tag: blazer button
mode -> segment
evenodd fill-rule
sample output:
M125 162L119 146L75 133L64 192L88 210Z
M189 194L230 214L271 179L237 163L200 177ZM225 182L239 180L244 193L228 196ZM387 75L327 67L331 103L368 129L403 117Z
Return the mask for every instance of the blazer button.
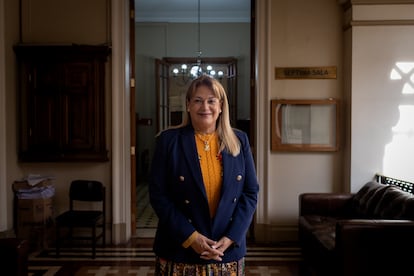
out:
M242 179L242 177L243 176L239 175L236 177L237 181L241 181Z
M234 198L233 201L234 203L237 202L237 198Z
M190 219L187 220L189 221L187 222L192 223L192 220Z
M185 204L189 204L191 202L189 200L185 200L184 202Z
M180 176L179 179L182 183L183 182L185 178L183 177L185 176Z

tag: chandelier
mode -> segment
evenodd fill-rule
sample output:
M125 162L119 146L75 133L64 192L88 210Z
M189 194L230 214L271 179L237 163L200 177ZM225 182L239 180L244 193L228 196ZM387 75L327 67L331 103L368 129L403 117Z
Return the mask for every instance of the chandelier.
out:
M206 64L202 63L201 54L202 56L201 45L201 16L200 0L198 0L198 9L197 13L198 17L197 29L197 40L198 48L197 55L195 63L185 64L181 64L180 67L173 67L171 72L174 77L179 77L184 78L186 82L205 74L218 79L222 79L225 73L222 69L216 69L210 64Z
M175 67L172 69L172 73L174 77L179 77L177 76L183 77L196 78L201 75L204 74L210 75L212 77L220 79L224 76L224 71L222 70L215 70L212 65L203 65L200 60L197 60L197 62L198 63L189 65L185 64L181 64L180 68Z

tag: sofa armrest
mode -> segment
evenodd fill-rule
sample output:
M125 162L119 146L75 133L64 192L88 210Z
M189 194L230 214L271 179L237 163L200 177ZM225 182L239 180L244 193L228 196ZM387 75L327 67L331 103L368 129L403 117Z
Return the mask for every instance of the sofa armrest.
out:
M330 193L304 193L299 195L299 208L300 216L313 215L332 216L336 217L345 216L350 213L351 201L354 194L336 193L338 194Z
M412 254L406 253L411 251L414 246L414 221L408 220L386 220L364 219L346 220L338 221L336 227L336 251L338 263L337 266L343 271L343 275L405 275L409 271L413 271L412 264Z

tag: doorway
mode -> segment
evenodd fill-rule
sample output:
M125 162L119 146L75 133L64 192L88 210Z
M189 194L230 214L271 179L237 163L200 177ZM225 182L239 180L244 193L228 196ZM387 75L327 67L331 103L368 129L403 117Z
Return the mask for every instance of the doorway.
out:
M192 80L198 76L200 71L218 80L223 86L227 94L229 104L230 116L230 121L232 125L237 127L237 59L232 57L224 58L204 58L201 62L194 58L174 58L164 57L164 59L155 59L156 75L157 114L157 132L172 126L181 124L186 108L186 104L185 97Z
M136 237L147 237L155 234L154 217L143 216L147 209L148 198L145 194L149 171L156 134L160 129L159 107L157 103L157 81L155 60L165 57L180 57L197 56L197 22L188 22L169 20L165 17L149 20L146 16L146 20L136 19L135 30L136 95L135 108L136 124L136 192L137 220ZM230 21L231 15L216 22L203 18L203 10L201 14L202 21L201 28L201 38L202 58L221 57L237 57L237 93L235 97L234 120L233 125L247 132L253 144L254 141L250 129L252 129L254 104L251 100L253 88L251 80L253 66L251 60L254 52L252 38L253 13L255 0L235 1L206 1L210 2L217 2L219 10L238 10L238 8L228 8L229 2L239 5L247 2L247 19L242 22ZM138 18L142 11L146 11L144 2L152 2L149 0L138 0L135 5L136 15ZM198 7L194 6L194 14Z

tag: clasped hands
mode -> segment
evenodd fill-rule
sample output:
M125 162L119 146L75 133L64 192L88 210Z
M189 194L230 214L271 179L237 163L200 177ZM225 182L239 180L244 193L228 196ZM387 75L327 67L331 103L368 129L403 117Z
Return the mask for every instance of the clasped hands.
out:
M199 254L201 259L207 260L211 260L222 261L222 257L225 251L233 242L233 241L226 237L222 237L219 241L214 241L199 233L197 237L191 245L192 249Z

